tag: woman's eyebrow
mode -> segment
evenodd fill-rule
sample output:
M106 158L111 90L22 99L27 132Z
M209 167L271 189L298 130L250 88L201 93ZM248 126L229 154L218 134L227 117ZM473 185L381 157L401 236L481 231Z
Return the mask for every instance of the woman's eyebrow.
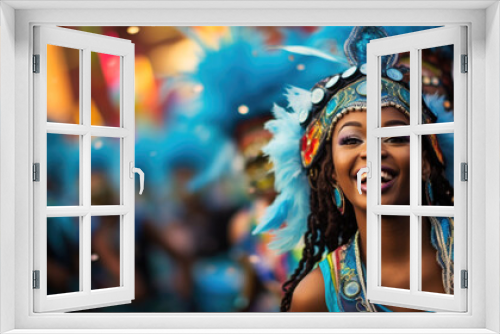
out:
M344 127L351 126L362 127L361 123L353 121L349 122L348 122L343 125L339 130L339 133Z
M393 119L384 123L383 127L386 127L400 125L406 126L409 125L406 121L402 120Z

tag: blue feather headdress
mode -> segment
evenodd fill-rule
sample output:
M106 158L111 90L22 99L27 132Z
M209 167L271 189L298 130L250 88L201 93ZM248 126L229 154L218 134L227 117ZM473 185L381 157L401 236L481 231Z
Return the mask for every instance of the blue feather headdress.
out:
M301 114L309 114L313 112L313 105L311 101L312 92L295 87L290 87L285 94L288 102L287 110L275 104L273 111L275 119L268 122L265 126L274 136L270 143L264 148L264 152L268 155L274 166L275 180L275 188L279 195L266 211L259 224L253 232L255 234L267 231L271 231L275 234L275 238L271 243L270 247L282 252L293 249L301 240L307 229L307 220L310 213L309 197L310 189L306 170L301 160L301 150L299 144L305 133L304 120ZM330 57L325 55L325 50L322 46L327 45L325 35L332 32L332 27L325 27L313 40L314 47L320 47L320 51L314 51L312 47L282 47L285 51L314 56L336 63L337 70L346 68L346 64L363 64L366 58L366 44L372 39L388 36L383 29L376 27L357 27L353 29L344 47L348 62L339 58L338 54ZM452 114L444 111L442 97L436 96L424 96L425 101L433 112L438 115L437 122L445 122L447 115ZM449 147L450 138L439 138L445 157L445 161L453 161L453 149ZM382 62L386 64L386 69L391 68L397 61L397 57L386 57ZM447 177L452 171L452 165L446 169ZM347 29L340 30L345 34Z

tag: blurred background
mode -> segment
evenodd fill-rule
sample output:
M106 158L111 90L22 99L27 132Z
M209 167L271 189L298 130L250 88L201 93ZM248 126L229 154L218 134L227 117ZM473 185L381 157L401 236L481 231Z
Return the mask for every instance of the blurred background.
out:
M283 95L290 84L308 90L320 79L347 68L343 45L353 27L65 27L130 40L135 44L135 73L136 165L145 172L145 189L142 195L136 194L135 241L135 300L130 304L91 310L107 312L233 312L237 311L278 312L281 298L281 285L293 271L301 255L301 244L292 252L281 254L266 247L273 234L253 236L251 232L274 197L272 167L260 150L272 138L262 125L270 118L273 104L288 105ZM79 51L55 46L48 46L48 87L47 106L49 122L80 124L81 120L79 108ZM79 218L48 218L48 294L79 291ZM48 164L47 205L79 205L79 136L47 134L47 160ZM120 126L120 57L92 52L91 60L92 126ZM92 289L119 286L120 263L119 217L92 217ZM120 203L120 139L92 137L92 205L115 205ZM441 82L432 81L434 77L444 78L438 65L429 69L429 93L440 89L441 104L452 112L452 98ZM339 62L284 51L282 45L309 46L339 58ZM389 36L431 28L427 27L385 27ZM451 56L442 50L428 53L439 63Z

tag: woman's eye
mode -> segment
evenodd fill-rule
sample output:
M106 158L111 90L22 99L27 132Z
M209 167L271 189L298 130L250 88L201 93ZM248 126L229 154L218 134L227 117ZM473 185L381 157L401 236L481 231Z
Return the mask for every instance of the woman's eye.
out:
M359 143L362 141L359 138L355 137L347 136L349 137L345 137L340 140L340 145L354 145Z
M384 142L388 143L401 144L405 144L410 142L410 138L409 136L406 136L402 137L391 137L385 138Z

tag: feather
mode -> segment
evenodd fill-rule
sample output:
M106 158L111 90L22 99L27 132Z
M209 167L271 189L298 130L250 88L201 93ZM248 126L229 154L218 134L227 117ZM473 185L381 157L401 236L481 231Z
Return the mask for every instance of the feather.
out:
M252 232L253 236L260 233L279 229L282 224L286 220L289 208L288 209L289 199L283 194L279 194L276 198L272 204L267 208L265 213L263 217L261 218L260 222L267 222L264 224L259 224Z
M344 57L340 57L326 53L320 50L311 47L303 46L277 46L269 49L277 49L286 51L292 53L309 56L313 56L324 59L331 62L343 64L348 66L348 63Z
M310 191L306 173L300 161L300 140L305 132L299 123L298 112L299 108L294 108L289 112L278 105L274 105L272 112L276 118L267 122L265 126L273 135L273 139L263 148L263 152L270 157L275 175L275 188L279 193L273 204L268 207L258 226L254 229L253 234L273 230L275 238L269 246L281 253L293 249L300 240L307 229L307 219L310 212L309 201L309 195ZM287 96L288 100L297 96L306 96L308 92L295 87L289 87Z
M299 114L303 110L311 111L312 106L311 97L311 91L292 86L287 86L285 95L288 101L288 108L292 109L295 113Z
M209 164L207 169L194 177L188 184L188 190L192 192L199 191L203 187L217 180L221 179L223 175L231 171L234 159L237 155L236 146L228 139L222 146L219 152L211 163Z

